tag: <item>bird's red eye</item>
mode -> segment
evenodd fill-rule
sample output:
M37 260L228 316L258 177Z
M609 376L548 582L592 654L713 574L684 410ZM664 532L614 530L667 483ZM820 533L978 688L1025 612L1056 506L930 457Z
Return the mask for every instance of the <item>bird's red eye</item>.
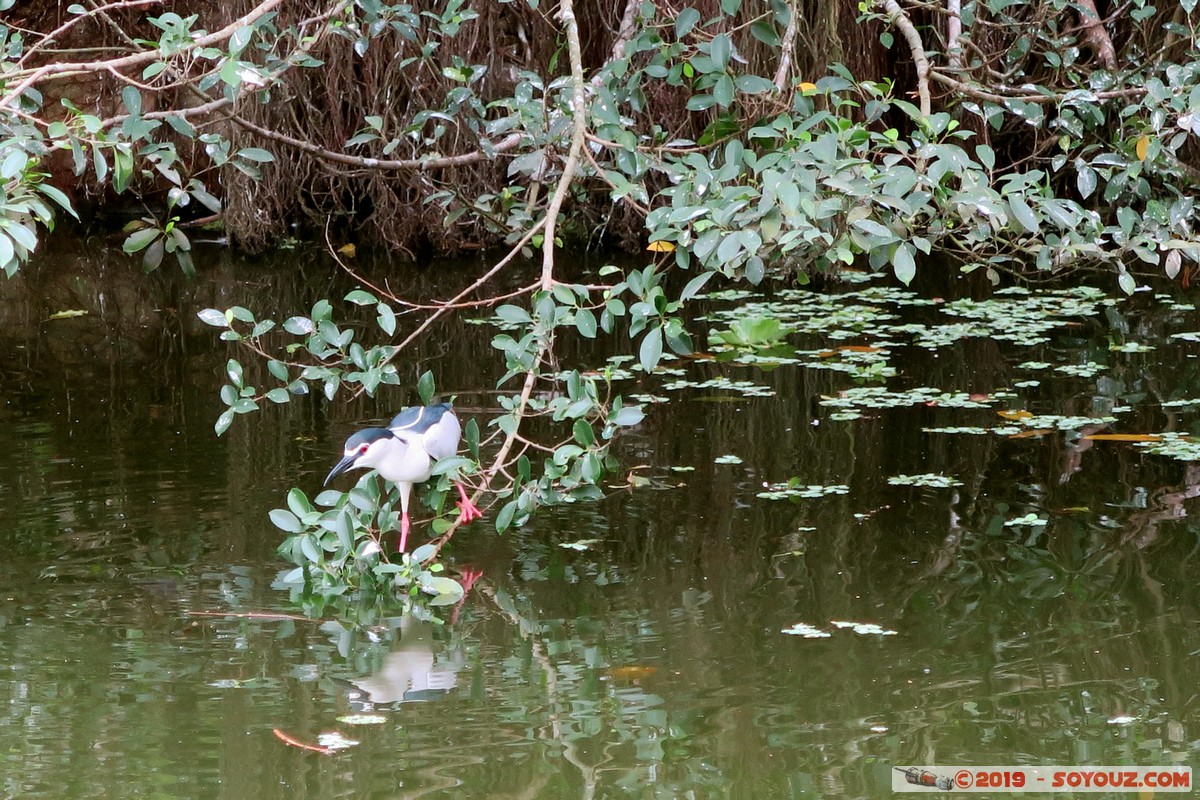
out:
M361 454L364 453L368 450L369 446L368 444L364 443L359 447L359 451L357 451Z

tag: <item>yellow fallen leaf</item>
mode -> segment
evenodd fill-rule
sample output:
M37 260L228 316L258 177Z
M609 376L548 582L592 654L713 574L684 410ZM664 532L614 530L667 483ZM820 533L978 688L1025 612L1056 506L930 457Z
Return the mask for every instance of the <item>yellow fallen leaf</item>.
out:
M1162 436L1157 434L1121 434L1096 434L1083 436L1083 440L1100 441L1129 442L1156 442L1162 440Z
M1135 152L1137 157L1140 161L1144 161L1147 156L1150 143L1150 137L1146 135L1142 135L1137 140L1135 144Z
M337 249L337 253L338 253L349 258L354 258L356 254L356 247L352 242Z
M1017 421L1032 418L1033 414L1026 410L1003 410L997 412L998 416L1011 421Z
M651 252L672 252L677 247L673 243L665 241L656 241L649 244L646 249Z
M47 321L85 316L89 314L88 310L76 309L68 310L60 311L50 315L47 319Z
M801 82L799 85L799 89L803 95L807 95L811 93L815 93L817 91L817 87L814 83L808 82Z
M616 667L605 670L604 674L609 677L622 680L636 680L657 674L658 668L651 666L629 665L627 666Z

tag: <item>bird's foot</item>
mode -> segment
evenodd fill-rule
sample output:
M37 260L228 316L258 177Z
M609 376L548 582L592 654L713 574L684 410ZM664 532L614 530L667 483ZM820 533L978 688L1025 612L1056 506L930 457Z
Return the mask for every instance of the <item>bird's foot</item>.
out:
M464 487L460 483L457 488L460 494L460 499L457 505L460 511L459 520L461 524L468 524L474 520L482 518L482 512L469 498Z

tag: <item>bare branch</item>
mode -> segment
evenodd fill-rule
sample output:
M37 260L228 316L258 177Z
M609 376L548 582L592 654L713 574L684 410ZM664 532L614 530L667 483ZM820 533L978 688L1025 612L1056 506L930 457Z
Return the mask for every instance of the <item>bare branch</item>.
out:
M946 48L948 55L949 68L954 72L962 69L962 54L960 46L960 40L962 31L961 8L961 0L947 0L947 39Z
M325 160L357 167L379 170L414 170L429 171L467 165L489 159L490 155L481 149L458 155L429 159L419 159L385 160L351 155L331 150L260 126L240 116L230 118L240 126L263 138L280 143ZM515 148L521 142L522 134L513 133L491 146L493 151L502 153Z
M571 69L572 100L570 104L573 124L570 148L555 192L548 206L546 214L546 228L543 249L542 290L549 291L553 286L554 243L557 219L562 205L577 168L586 133L587 117L586 113L587 103L582 67L582 56L577 21L575 17L572 0L560 0L559 18L563 21L566 30Z
M896 0L883 0L883 5L892 24L900 30L908 46L916 68L918 93L921 113L925 116L931 115L931 100L929 87L930 65L919 33L908 16Z
M783 93L786 89L793 59L799 11L794 0L788 4L789 12L789 19L781 43L781 49L780 62L773 82L778 92Z

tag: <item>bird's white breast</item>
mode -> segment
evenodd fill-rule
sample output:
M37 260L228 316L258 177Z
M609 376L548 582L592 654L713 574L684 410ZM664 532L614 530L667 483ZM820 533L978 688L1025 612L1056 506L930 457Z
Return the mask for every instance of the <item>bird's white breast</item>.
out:
M420 483L429 479L433 463L429 455L419 443L410 441L405 437L395 437L374 465L378 473L385 479L394 483Z

